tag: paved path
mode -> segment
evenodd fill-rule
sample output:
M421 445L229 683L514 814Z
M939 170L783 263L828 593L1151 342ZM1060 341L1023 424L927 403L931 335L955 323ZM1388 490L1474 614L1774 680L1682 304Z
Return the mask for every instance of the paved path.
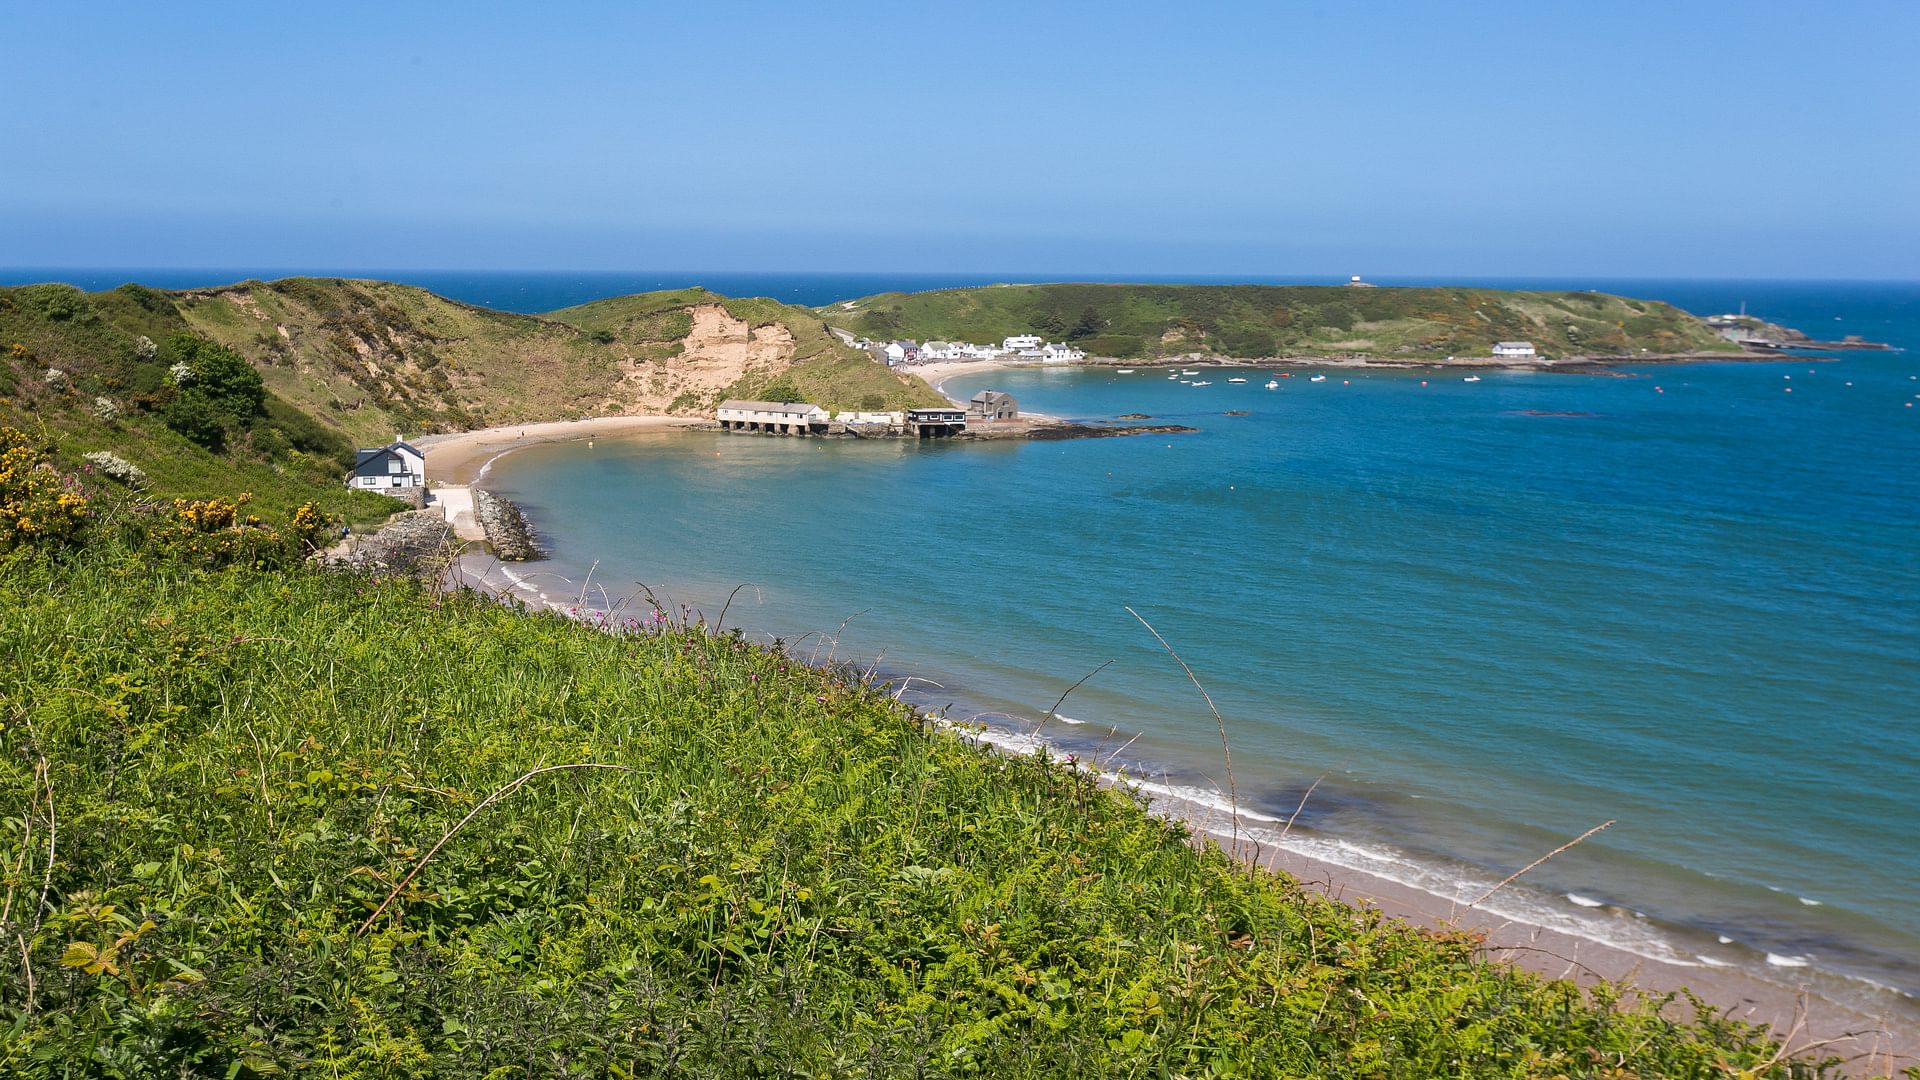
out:
M465 485L435 485L429 491L428 508L439 507L457 536L463 540L484 540L484 532L474 514L473 500L470 488Z

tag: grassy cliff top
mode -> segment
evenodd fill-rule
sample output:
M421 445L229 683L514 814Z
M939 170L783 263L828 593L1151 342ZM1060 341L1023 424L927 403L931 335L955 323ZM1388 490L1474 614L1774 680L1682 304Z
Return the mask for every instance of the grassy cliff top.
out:
M1481 961L1470 935L1419 932L1237 865L1067 764L995 756L965 743L849 671L819 671L741 638L635 609L639 622L615 634L488 600L283 563L212 570L168 553L218 542L219 526L156 524L151 539L82 507L80 534L57 546L41 531L0 556L0 703L0 865L7 867L0 983L0 1072L20 1077L113 1076L918 1076L1535 1075L1788 1076L1761 1032L1687 1005L1626 1001ZM6 457L0 499L24 490L58 514L46 471Z
M1531 340L1541 353L1554 358L1727 351L1729 347L1703 321L1668 304L1589 292L1533 292L1472 288L1357 288L1330 286L1055 284L1017 285L877 295L817 309L826 322L869 337L995 341L1012 334L1037 333L1051 340L1073 342L1095 356L1147 359L1197 353L1239 358L1306 356L1361 356L1414 361L1487 356L1496 340Z

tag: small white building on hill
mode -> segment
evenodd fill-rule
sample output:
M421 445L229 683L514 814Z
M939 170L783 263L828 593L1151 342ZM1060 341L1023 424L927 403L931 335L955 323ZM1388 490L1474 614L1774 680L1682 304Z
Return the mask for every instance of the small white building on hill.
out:
M424 452L397 438L394 442L385 447L357 449L354 465L346 485L355 489L382 491L406 490L424 487L426 482L424 474Z
M1493 344L1492 356L1497 359L1537 359L1537 353L1532 341L1504 341Z

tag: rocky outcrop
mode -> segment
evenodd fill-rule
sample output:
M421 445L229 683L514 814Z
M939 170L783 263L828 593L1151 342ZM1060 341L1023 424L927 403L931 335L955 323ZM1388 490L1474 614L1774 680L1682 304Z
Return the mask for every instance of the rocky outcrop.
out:
M439 512L422 510L397 514L377 532L367 536L354 538L324 557L326 564L389 573L424 574L437 572L451 556L457 542L450 527Z
M504 561L523 561L541 557L531 527L519 509L507 500L477 487L472 490L474 514L495 554Z

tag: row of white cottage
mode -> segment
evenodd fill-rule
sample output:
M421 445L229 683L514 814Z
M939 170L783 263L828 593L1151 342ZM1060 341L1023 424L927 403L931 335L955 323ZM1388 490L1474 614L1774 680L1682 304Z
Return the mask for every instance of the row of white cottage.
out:
M933 340L920 344L907 340L888 343L882 349L889 365L917 362L987 360L1023 360L1045 362L1070 362L1085 359L1085 351L1067 345L1048 343L1036 335L1013 335L1005 338L999 346Z

